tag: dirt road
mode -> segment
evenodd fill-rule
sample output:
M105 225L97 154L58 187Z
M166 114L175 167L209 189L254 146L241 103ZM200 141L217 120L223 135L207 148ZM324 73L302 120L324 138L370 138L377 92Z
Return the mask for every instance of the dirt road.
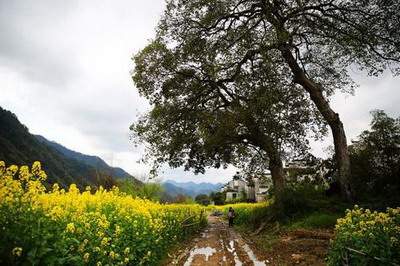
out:
M209 218L209 224L205 230L201 234L201 236L193 240L189 246L179 254L176 255L168 265L194 266L207 265L230 265L243 266L251 265L258 266L267 265L269 261L258 258L250 247L234 229L228 227L226 222L217 217L211 216Z

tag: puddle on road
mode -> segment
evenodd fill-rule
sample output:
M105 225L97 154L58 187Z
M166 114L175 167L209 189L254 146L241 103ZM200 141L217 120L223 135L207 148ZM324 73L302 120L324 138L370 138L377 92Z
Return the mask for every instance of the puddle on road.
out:
M209 257L213 255L216 251L216 249L215 248L207 247L199 248L195 247L190 253L189 257L188 258L184 264L184 266L190 266L193 260L195 255L203 255L206 257L205 260L208 261Z
M229 243L230 249L228 246L227 249L228 251L233 254L235 263L235 266L242 266L242 262L240 261L234 246L234 241L232 240L231 239Z
M245 245L244 243L243 248L246 252L250 259L254 264L254 266L266 266L266 263L262 261L259 261L256 257L254 253L246 243Z

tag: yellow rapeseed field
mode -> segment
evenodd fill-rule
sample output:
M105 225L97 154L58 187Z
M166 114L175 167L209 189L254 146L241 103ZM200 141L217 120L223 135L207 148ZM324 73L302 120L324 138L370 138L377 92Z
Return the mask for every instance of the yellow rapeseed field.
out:
M157 265L172 245L205 225L206 221L203 207L196 205L186 205L178 204L164 205L144 199L136 198L119 192L117 187L108 192L102 188L93 193L89 187L81 192L73 183L68 190L61 189L56 183L48 191L43 184L47 174L42 170L39 162L35 162L30 170L27 166L18 167L13 165L6 168L5 163L0 160L0 264L63 265Z
M242 224L250 224L254 223L258 219L263 219L268 209L267 207L271 205L271 200L257 203L235 203L218 206L208 206L207 209L212 212L218 210L222 212L226 216L230 207L234 208L235 214L235 224L239 225Z

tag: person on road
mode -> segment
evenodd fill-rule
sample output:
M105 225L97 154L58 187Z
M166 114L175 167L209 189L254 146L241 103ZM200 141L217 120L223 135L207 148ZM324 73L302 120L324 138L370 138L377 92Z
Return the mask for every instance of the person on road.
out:
M228 214L229 227L232 227L233 226L233 222L235 217L235 213L232 207L229 207Z

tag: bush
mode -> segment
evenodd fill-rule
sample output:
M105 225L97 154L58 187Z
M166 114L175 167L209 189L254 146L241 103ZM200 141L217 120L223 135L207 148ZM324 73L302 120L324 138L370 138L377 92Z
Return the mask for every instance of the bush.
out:
M344 218L338 219L335 229L335 237L332 243L328 256L328 265L383 265L400 264L400 208L394 209L388 208L386 212L372 212L368 209L357 208L357 204L353 210L347 210Z
M303 217L297 219L290 223L289 228L295 229L296 228L333 228L336 223L336 221L340 216L342 216L337 213L315 212L310 214Z
M56 183L51 191L47 191L41 182L46 179L46 175L41 169L39 163L34 163L31 173L28 167L24 166L20 168L13 166L6 168L4 162L0 162L0 265L7 265L113 265L158 265L159 261L171 246L205 225L206 221L203 208L198 205L165 205L138 198L119 192L117 188L108 191L101 188L94 193L90 193L90 187L82 193L73 183L67 191L60 189Z
M327 196L326 197L324 187L305 182L294 184L288 184L280 199L280 204L275 204L272 206L272 210L276 219L283 222L287 222L310 215L321 213L324 213L328 215L337 215L338 213L342 213L350 206L341 199L336 196ZM320 219L324 219L321 216Z
M307 183L301 183L297 184L288 184L284 192L281 197L280 207L282 208L281 213L284 217L276 217L279 218L291 218L303 214L308 213L315 210L320 203L325 197L323 196L322 189L311 184Z

